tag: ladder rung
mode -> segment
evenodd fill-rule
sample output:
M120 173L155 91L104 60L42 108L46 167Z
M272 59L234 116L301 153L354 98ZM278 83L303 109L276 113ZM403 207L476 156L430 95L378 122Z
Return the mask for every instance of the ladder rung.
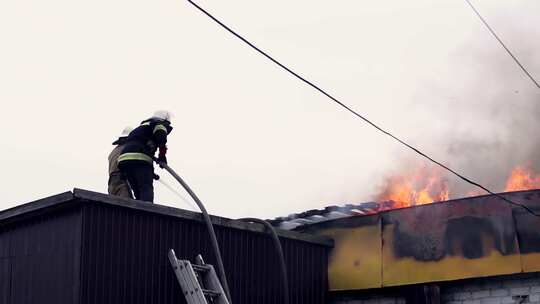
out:
M193 270L197 272L199 272L201 273L210 271L210 266L202 265L192 264Z
M168 254L169 260L175 273L177 280L181 287L183 293L186 300L187 304L229 304L228 300L217 276L213 266L209 264L204 264L204 261L199 254L196 258L196 262L192 264L189 260L179 260L176 255L173 249L170 249Z
M203 294L206 296L213 297L217 297L221 295L221 294L222 293L218 292L212 290L202 289Z

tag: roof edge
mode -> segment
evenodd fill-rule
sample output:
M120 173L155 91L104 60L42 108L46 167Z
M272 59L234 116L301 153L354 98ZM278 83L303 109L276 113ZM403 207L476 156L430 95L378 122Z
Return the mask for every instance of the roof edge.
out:
M379 210L375 212L362 214L346 213L347 212L346 208L350 207L351 209L360 208L362 204L368 204L369 202L354 205L352 204L348 204L341 206L331 206L321 209L316 209L310 210L300 213L292 214L286 217L279 217L269 221L275 226L297 220L309 220L310 216L324 216L329 213L328 208L332 208L334 207L344 209L342 210L335 210L344 214L344 216L336 217L329 217L326 219L299 224L289 229L292 231L298 231L323 224L338 221L345 219L358 217L367 218L375 216L383 216L399 210L403 210L429 208L437 205L451 203L466 201L471 201L490 197L499 198L495 195L489 194L484 194L475 196L456 198L444 201L437 201L427 204L415 205L397 208ZM540 195L540 189L531 189L525 190L499 192L495 194L505 197L509 197L515 200L515 196L521 195L525 197L532 194ZM513 212L518 213L529 213L529 211L519 206L518 205L509 205ZM516 202L533 210L540 210L540 206L527 206L525 201ZM307 212L312 214L308 216Z
M0 211L0 221L6 220L26 214L47 208L53 206L71 201L75 198L74 193L70 191L67 191L62 193L48 197L40 199L21 205L10 208Z
M75 188L73 191L73 197L94 202L106 204L143 211L195 221L203 222L201 213L195 212L173 207L151 203L147 203L137 200L113 196L105 194L87 190ZM248 223L243 221L231 219L214 215L210 215L211 221L215 225L236 229L261 233L265 233L266 229L263 225L255 223ZM334 247L334 240L328 237L307 234L294 231L289 231L276 228L276 232L279 236L290 239L307 242L329 247Z

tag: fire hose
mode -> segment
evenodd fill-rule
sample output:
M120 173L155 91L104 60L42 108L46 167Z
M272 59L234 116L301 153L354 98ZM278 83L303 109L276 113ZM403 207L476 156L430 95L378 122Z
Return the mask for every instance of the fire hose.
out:
M213 226L209 215L205 207L198 197L191 189L187 183L172 169L164 162L160 162L156 159L154 159L158 164L162 168L169 172L182 186L188 193L193 199L201 211L203 216L203 218L209 233L212 245L213 250L216 258L218 274L223 288L227 298L231 304L232 304L230 293L227 280L219 246Z
M243 218L238 220L242 221L258 223L264 225L267 230L269 230L270 234L272 238L277 255L280 263L280 267L282 279L283 289L283 304L289 304L289 290L287 269L282 248L281 243L277 234L273 226L267 221L255 218Z
M160 162L154 158L154 160L159 166L167 171L176 179L194 200L202 213L204 221L210 235L212 246L217 262L217 268L223 288L230 303L232 304L230 293L221 254L214 229L209 215L203 204L185 181L171 168L165 162ZM277 234L273 226L266 221L255 218L241 218L240 221L262 224L269 232L272 238L274 245L280 264L283 287L283 304L289 304L289 291L287 270L281 243ZM179 196L181 196L176 191L172 191Z

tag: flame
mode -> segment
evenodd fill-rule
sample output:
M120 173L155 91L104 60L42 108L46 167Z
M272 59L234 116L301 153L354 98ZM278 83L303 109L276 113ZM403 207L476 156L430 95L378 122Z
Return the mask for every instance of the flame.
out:
M511 173L508 179L507 179L505 191L514 191L534 189L540 189L540 175L534 173L531 169L521 166L517 166L519 167L514 168Z
M384 187L376 199L381 202L388 201L394 201L392 208L401 208L416 205L428 204L437 201L444 201L449 199L449 191L446 179L442 177L442 172L439 168L425 166L402 174L398 174L390 176L386 179Z
M469 191L468 191L465 196L466 197L471 197L478 196L486 194L486 192L482 190L478 189L473 189Z
M376 197L377 201L383 203L379 211L383 210L427 204L434 202L449 200L450 192L447 179L442 175L446 172L439 168L434 166L418 166L417 168L393 175L387 177L380 192ZM514 191L536 189L540 189L540 173L536 173L527 166L516 166L511 172L506 182L505 192ZM472 189L462 196L467 197L476 196L486 194L478 189Z

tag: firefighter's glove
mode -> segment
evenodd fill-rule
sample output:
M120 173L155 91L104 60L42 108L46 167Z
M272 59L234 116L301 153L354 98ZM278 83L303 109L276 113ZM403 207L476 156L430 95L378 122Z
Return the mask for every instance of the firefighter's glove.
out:
M158 163L162 163L167 164L167 159L165 155L160 155L157 160L158 160Z
M167 164L167 157L166 159L167 147L165 146L161 146L163 147L159 147L158 163L162 163Z

